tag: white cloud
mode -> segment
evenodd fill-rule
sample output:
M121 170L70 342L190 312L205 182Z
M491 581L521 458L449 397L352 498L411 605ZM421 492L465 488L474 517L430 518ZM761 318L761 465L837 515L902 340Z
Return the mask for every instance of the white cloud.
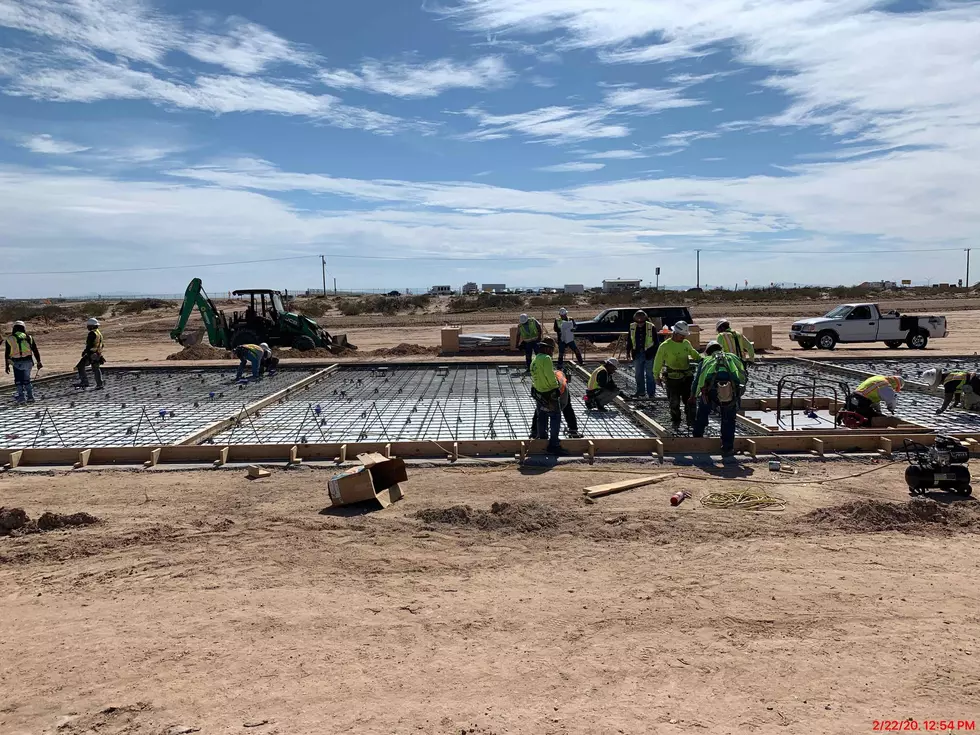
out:
M570 162L566 163L540 167L535 170L546 172L589 172L598 170L604 168L606 164L600 163L576 162Z
M501 56L488 56L469 62L458 62L447 58L421 63L365 61L357 72L346 70L328 70L321 72L320 78L327 85L336 88L353 88L403 98L425 98L437 96L447 90L457 88L491 89L503 86L513 78L513 73Z
M504 138L514 134L521 134L553 143L561 143L604 138L619 138L629 136L630 130L626 126L605 122L610 110L598 109L579 109L555 106L507 115L493 115L477 108L466 109L463 113L477 120L479 129L463 135L464 139L482 141Z
M676 41L635 48L604 51L600 52L599 59L607 63L654 63L669 62L692 57L710 55L714 51L697 48L698 46Z
M61 155L77 153L89 150L89 147L80 145L67 141L56 140L50 134L40 134L24 139L20 145L34 153L42 154Z
M666 110L696 106L704 104L703 101L684 97L679 89L635 88L622 87L610 91L605 98L606 103L615 108L634 108L645 113L654 113Z
M621 160L641 158L647 157L645 153L637 150L627 149L619 149L589 153L584 155L584 158L591 159L598 159Z
M662 137L659 145L665 147L679 149L683 149L689 147L695 140L718 138L720 134L716 132L706 131L684 131L666 135Z

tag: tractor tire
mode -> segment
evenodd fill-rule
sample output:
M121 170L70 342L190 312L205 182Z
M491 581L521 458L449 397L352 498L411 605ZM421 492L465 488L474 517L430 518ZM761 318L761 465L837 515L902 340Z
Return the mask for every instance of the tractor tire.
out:
M907 344L910 349L926 349L928 342L928 333L920 331L909 335L906 341Z
M260 344L262 341L259 335L254 331L246 329L242 329L234 333L231 344L233 348L245 344Z
M811 350L816 346L816 342L813 340L800 339L797 344L804 350Z
M293 349L300 351L307 351L315 349L316 346L314 340L308 336L304 335L296 338L293 343Z
M900 340L889 340L884 342L887 348L893 349L897 349L901 347L904 341Z
M820 349L833 350L835 347L838 341L837 335L832 331L826 330L821 332L817 336L817 345Z

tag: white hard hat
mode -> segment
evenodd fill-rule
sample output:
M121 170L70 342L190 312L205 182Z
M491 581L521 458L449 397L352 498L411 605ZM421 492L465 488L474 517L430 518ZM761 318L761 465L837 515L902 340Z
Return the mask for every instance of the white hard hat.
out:
M730 326L730 320L727 318L721 318L716 323L716 330L721 330L726 326Z
M527 314L521 314L519 318L519 323L523 324L527 323L529 319Z
M262 350L267 353L271 354L271 350L268 344L263 342L259 345Z
M940 383L942 379L940 371L934 368L923 371L922 378L931 387L937 387Z
M682 321L678 321L673 325L672 330L674 333L685 336L689 336L691 332L689 326L686 322Z
M13 323L12 327L15 328L17 327L26 328L24 321L18 320L14 322Z
M89 318L87 321L87 326L92 326L96 327L100 326L100 322L96 318L92 317L94 318Z
M614 358L609 358L604 362L608 365L612 367L617 368L619 367L619 363L618 359Z
M566 308L562 307L561 309L560 307L558 314L561 316L566 316L568 312Z
M713 348L721 349L721 345L716 340L712 340L707 343L705 350L705 355L715 351Z

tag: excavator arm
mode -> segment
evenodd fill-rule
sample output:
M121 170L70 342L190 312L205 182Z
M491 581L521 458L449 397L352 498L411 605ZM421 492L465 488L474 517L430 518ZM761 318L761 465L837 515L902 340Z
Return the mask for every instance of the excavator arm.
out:
M185 334L186 325L195 307L200 311L210 343L215 347L227 347L229 342L220 312L207 295L203 288L201 279L195 277L187 287L176 326L170 333L172 339L179 342L182 346L189 347L201 341L202 331L194 332Z

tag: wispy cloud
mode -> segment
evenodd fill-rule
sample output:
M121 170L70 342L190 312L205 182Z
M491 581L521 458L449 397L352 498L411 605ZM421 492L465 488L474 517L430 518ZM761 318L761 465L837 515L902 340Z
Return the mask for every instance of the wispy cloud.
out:
M58 140L47 134L34 135L23 140L20 145L33 153L55 155L64 155L78 153L86 151L90 149L89 147L76 144L69 141L64 141Z
M618 149L585 154L583 157L589 159L600 159L621 160L641 158L647 157L642 151L630 149Z
M547 166L537 168L536 170L544 172L589 172L598 170L604 168L606 164L600 163L578 162L569 162L565 163Z
M492 89L500 87L510 82L514 75L501 56L488 56L468 62L460 62L449 59L442 59L421 63L365 61L357 71L343 70L326 70L320 73L321 80L330 87L342 89L351 88L403 98L420 98L435 97L450 89L459 88Z
M637 111L648 114L660 112L666 110L690 107L702 105L705 101L684 97L681 89L673 88L662 89L654 88L632 88L624 87L615 89L606 94L605 100L607 104L615 108L632 108Z
M666 135L661 138L659 146L676 149L681 149L689 147L692 143L698 140L718 138L720 134L716 132L708 131L684 131ZM671 153L666 154L671 156Z
M477 108L466 109L464 113L478 121L478 129L462 135L464 139L482 141L504 138L514 134L520 134L551 143L562 143L604 138L624 138L631 132L627 126L606 122L608 110L582 110L566 107L548 107L510 115L494 115Z

